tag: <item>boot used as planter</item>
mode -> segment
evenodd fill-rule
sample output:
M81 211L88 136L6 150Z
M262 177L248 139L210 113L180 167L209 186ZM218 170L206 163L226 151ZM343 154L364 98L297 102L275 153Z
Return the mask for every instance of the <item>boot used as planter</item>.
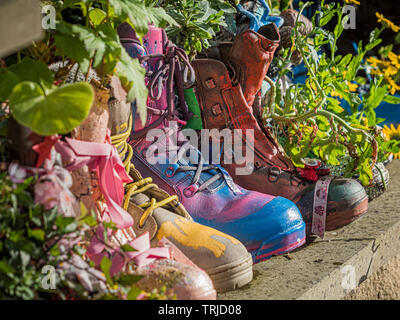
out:
M81 125L73 130L71 137L78 140L100 143L104 143L106 139L107 127L109 118L108 107L108 101L110 97L109 90L99 88L97 85L93 85L95 89L95 99L88 116ZM70 172L73 178L73 183L71 190L76 197L80 201L85 205L87 209L98 211L97 202L101 197L101 193L97 185L97 180L96 173L92 171L86 166ZM96 84L95 80L91 80Z

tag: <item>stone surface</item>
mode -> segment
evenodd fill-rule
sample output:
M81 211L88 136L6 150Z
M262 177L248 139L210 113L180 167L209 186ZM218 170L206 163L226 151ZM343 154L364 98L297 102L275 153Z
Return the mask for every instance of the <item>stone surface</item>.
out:
M44 33L41 26L42 22L41 9L37 0L1 0L0 3L0 57L3 57L25 47L29 46L32 42L32 40L39 40L43 37Z
M345 300L400 300L400 254L390 260L387 264L380 268L358 287L347 295L344 299Z
M400 160L394 160L388 167L391 178L388 190L380 197L369 203L369 211L362 217L351 224L333 232L326 233L325 240L319 239L294 251L287 255L275 257L267 261L254 265L254 280L249 284L238 290L218 295L218 299L341 299L362 283L372 274L386 264L400 252Z

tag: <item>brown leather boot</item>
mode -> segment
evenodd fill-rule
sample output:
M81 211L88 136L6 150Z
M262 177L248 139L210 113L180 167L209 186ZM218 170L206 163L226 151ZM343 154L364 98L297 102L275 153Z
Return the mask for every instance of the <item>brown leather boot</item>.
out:
M215 128L221 130L225 128L236 129L254 129L254 139L252 149L254 153L254 163L248 166L251 174L245 175L237 175L236 170L240 166L233 161L233 164L222 163L237 184L245 188L272 195L284 197L295 202L299 209L307 226L307 233L311 232L314 213L323 215L324 205L319 204L320 198L324 196L324 191L328 192L325 202L326 217L325 226L319 234L323 235L323 230L332 230L344 226L367 211L368 199L364 189L359 183L353 180L329 176L329 192L323 181L327 176L317 182L309 181L301 174L299 169L295 168L291 160L284 152L270 132L260 126L242 92L240 84L233 85L225 65L220 61L209 59L200 59L192 62L196 73L196 94L201 109L204 128L209 129ZM320 170L313 170L317 178L327 173Z
M236 36L233 43L220 43L219 48L220 59L227 65L231 67L232 77L233 83L240 83L245 99L250 107L253 103L254 97L261 88L265 76L272 61L275 51L278 47L280 42L280 35L276 25L273 23L261 27L257 32L250 30L244 31Z

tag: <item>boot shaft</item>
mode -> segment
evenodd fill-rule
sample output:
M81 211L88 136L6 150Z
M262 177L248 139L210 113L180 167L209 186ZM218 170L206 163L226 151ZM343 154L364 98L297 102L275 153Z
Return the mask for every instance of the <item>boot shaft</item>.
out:
M279 32L275 24L273 23L261 27L258 32L248 30L236 36L231 48L225 61L226 65L231 65L234 70L234 75L232 79L234 83L240 83L245 99L250 107L253 103L255 96L261 88L265 76L272 61L275 51L279 47L280 37Z
M257 166L257 163L274 163L274 165L287 169L291 167L291 162L285 158L279 146L272 137L267 137L259 125L255 117L253 116L252 109L247 103L240 84L233 85L225 65L219 61L210 59L200 59L192 62L196 73L196 94L201 110L203 124L205 129L215 129L222 130L226 128L243 130L243 136L246 134L245 130L252 129L254 134L254 141L251 141L250 147L254 153L254 165ZM229 166L236 167L235 163Z
M140 118L136 116L136 103L132 102L133 131L138 132L158 121L160 118L161 113L167 109L167 92L165 89L165 82L160 76L155 84L152 80L152 77L157 71L161 64L162 56L165 54L167 41L167 37L164 30L150 25L148 33L143 37L141 43L132 27L127 23L123 23L118 28L118 32L121 42L128 53L133 58L137 58L141 60L143 66L146 70L146 76L145 80L146 84L149 88L149 96L147 102L148 110L145 123L143 126ZM150 55L160 55L160 56L147 59L145 58Z

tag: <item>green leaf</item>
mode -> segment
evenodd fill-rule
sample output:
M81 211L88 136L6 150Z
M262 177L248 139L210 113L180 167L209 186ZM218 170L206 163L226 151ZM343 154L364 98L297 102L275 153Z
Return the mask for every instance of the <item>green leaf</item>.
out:
M94 9L90 10L89 15L90 19L95 27L96 27L102 23L102 22L107 15L104 11L98 8L92 8Z
M400 97L391 95L386 95L384 99L382 100L390 104L400 104Z
M127 244L123 245L120 247L124 252L133 252L138 250L135 249L131 246Z
M172 25L178 26L175 20L166 13L163 8L157 7L146 7L145 3L141 1L135 0L109 0L110 4L114 9L116 15L122 19L127 16L133 25L136 31L141 34L146 34L148 30L148 25L153 24L159 26L165 21Z
M64 233L68 233L72 232L76 230L78 224L77 220L73 217L68 217L58 216L56 219L56 225L58 229Z
M117 283L126 286L130 286L142 279L144 277L141 275L131 274L121 273L116 280Z
M42 81L49 82L47 83L52 83L54 79L53 72L48 68L46 64L40 61L34 60L26 56L20 63L10 66L9 69L12 72L17 76L20 82L25 81L30 81L38 83Z
M130 102L136 100L137 107L137 111L143 123L144 123L146 118L147 104L147 99L148 91L144 81L145 70L139 63L138 59L132 59L125 50L121 54L121 58L117 65L117 75L120 79L122 84L128 89L127 100Z
M0 102L2 102L6 101L9 97L11 93L13 88L18 84L19 80L17 76L12 72L11 72L7 69L3 68L5 69L0 69Z
M143 291L135 286L132 286L132 287L129 292L127 296L127 300L136 300L138 296L138 295Z
M365 48L366 52L367 51L371 50L382 42L382 39L376 39L376 40L372 42L367 44Z
M61 253L61 252L57 244L55 244L55 245L51 247L50 251L49 251L52 256L56 257L60 255Z
M110 274L110 270L112 263L110 259L105 256L102 259L100 266L100 267L106 278L107 282L109 285L113 285L113 282Z
M45 233L44 230L40 229L32 229L28 228L28 236L40 241L44 241L45 237Z
M5 274L10 273L15 273L15 270L9 265L5 259L1 260L0 261L0 274L3 273Z
M44 92L43 87L33 82L23 82L15 86L9 99L10 108L13 116L19 123L30 128L39 135L47 136L57 134L66 134L78 126L87 117L94 98L93 88L88 83L77 83L65 85L61 87L56 87L48 92Z
M345 78L346 80L351 81L354 79L358 71L362 61L364 55L360 53L361 54L359 54L353 58L348 67L348 71Z
M70 59L77 61L79 63L80 69L84 74L88 71L90 64L90 58L89 52L85 49L85 45L81 39L72 31L72 26L64 22L57 23L57 34L54 36L55 40L56 55L66 55Z

